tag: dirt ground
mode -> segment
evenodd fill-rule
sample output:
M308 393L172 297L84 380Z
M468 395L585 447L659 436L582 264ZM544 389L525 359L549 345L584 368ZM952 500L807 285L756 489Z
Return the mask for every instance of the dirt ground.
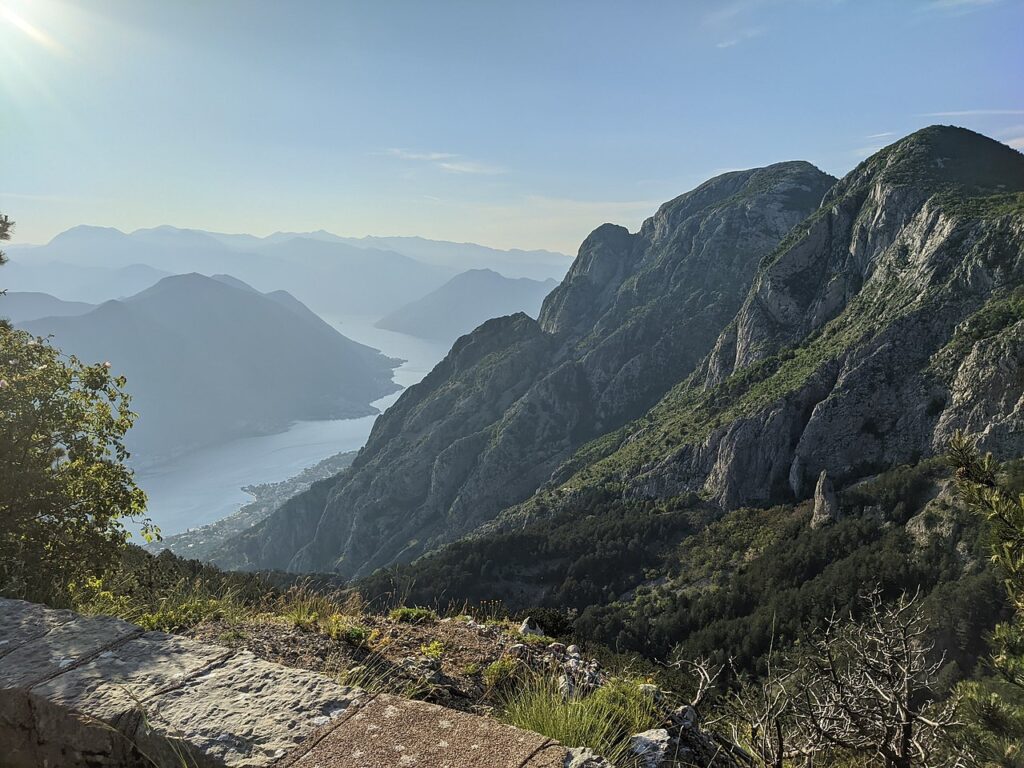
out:
M324 673L345 683L376 691L393 693L441 704L460 710L488 714L497 691L485 681L485 673L489 666L504 658L507 664L520 664L507 653L515 645L514 656L521 656L523 639L514 626L498 623L479 624L466 617L437 619L431 618L419 623L400 622L385 616L365 614L352 617L352 622L369 631L369 638L359 645L340 638L336 639L316 629L300 628L280 617L269 616L230 624L222 619L208 621L193 628L186 634L198 640L244 649L265 660ZM535 644L538 652L545 646Z

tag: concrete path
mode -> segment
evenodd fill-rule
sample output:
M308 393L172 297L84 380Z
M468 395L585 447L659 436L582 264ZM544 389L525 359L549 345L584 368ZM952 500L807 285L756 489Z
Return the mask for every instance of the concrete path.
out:
M317 768L390 768L395 765L428 768L558 768L565 763L567 750L543 736L434 705L342 686L326 676L262 661L253 655L140 628L109 617L86 617L21 601L0 599L0 765L11 768L91 766L147 766Z

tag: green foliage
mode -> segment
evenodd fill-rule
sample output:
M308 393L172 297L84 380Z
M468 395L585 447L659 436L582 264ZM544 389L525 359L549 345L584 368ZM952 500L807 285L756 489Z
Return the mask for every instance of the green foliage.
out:
M500 689L511 684L519 678L522 667L513 657L505 656L487 666L483 673L483 680L488 687L494 689Z
M90 578L80 585L72 585L69 591L73 607L79 612L89 615L114 615L151 631L178 632L186 630L206 620L222 619L234 624L253 612L251 605L245 602L234 588L225 584L211 584L199 579L183 579L157 593L144 596L139 593L123 593L98 578Z
M555 638L545 635L525 634L527 635L520 635L519 638L524 644L536 647L545 647L557 641Z
M956 689L960 702L960 714L964 724L962 728L956 735L956 743L974 757L976 764L985 768L1024 768L1024 690L998 677L987 677L982 679L963 683Z
M429 659L439 661L443 658L446 649L443 643L438 640L434 640L427 644L421 645L420 650L423 655Z
M325 630L327 635L336 640L341 640L355 647L365 647L370 643L371 630L366 627L339 613L334 613L327 619Z
M990 454L980 455L969 438L957 433L949 444L949 461L956 469L957 487L961 498L970 510L986 519L992 527L991 560L1003 577L1007 593L1015 610L1011 618L996 627L992 637L993 655L991 665L995 675L961 685L957 692L963 700L966 724L960 737L982 766L1024 767L1024 494L1020 486L1021 461L1003 468Z
M644 692L635 681L620 679L613 680L587 696L567 699L560 691L556 680L545 676L532 676L520 685L509 689L500 701L500 718L507 723L548 736L568 747L589 747L616 765L630 765L633 759L630 750L630 736L657 726L665 716L652 696Z
M962 354L977 342L996 335L1006 328L1024 319L1024 286L1019 286L1011 291L993 296L985 305L958 328L946 349L953 352Z
M128 454L122 441L133 420L124 378L112 375L107 364L88 365L61 354L46 341L6 326L0 326L0 593L39 600L66 600L67 585L100 576L116 562L129 536L123 524L126 519L140 520L147 536L156 532L142 517L146 496L135 484L132 471L125 464Z
M399 622L415 624L422 624L427 622L436 620L439 616L433 610L417 607L401 607L391 611L389 617L394 620Z
M10 239L10 234L14 224L6 215L0 213L0 241L5 241ZM6 263L6 257L3 251L0 249L0 265Z

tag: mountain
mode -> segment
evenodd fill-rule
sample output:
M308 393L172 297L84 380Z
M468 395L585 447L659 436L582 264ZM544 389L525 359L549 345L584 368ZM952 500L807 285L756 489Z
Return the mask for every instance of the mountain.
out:
M4 268L2 288L11 292L30 293L46 293L66 301L81 302L95 304L108 300L132 295L151 286L171 273L141 264L131 264L121 267L86 266L62 261L38 261L34 258L26 258L25 253L37 254L41 252L40 248L33 248L27 252L15 246L9 249L11 260Z
M286 293L263 294L231 277L210 278L195 273L165 278L150 288L124 300L108 301L84 315L71 318L50 317L20 324L37 336L53 335L55 345L88 361L109 360L115 372L126 375L133 409L140 415L127 440L137 460L154 461L188 450L240 436L279 430L296 420L357 417L378 412L369 403L399 388L391 380L391 371L398 362L346 338Z
M983 531L948 502L948 478L935 458L955 430L965 430L1001 459L1021 456L1024 445L1024 155L964 129L937 126L917 132L875 154L838 182L802 162L722 175L665 205L634 234L607 224L586 239L568 276L545 302L538 322L521 314L493 320L458 340L445 360L382 416L350 470L299 495L259 525L220 548L214 561L239 567L329 570L358 579L369 597L412 583L411 601L500 599L513 608L544 605L581 610L580 627L616 646L666 654L676 643L754 658L771 644L775 609L796 627L830 601L852 604L854 587L876 581L891 592L916 583L940 605L954 595L996 606L997 581L985 570Z
M235 566L338 570L346 576L364 576L379 567L407 560L474 530L509 506L527 499L581 444L640 415L676 383L690 374L740 307L763 257L767 257L792 227L812 213L834 180L807 163L785 163L762 169L725 174L668 203L635 234L610 224L597 229L584 243L565 281L546 298L539 322L523 314L491 320L457 341L448 356L419 384L409 389L378 421L349 473L332 488L311 489L305 503L302 495L238 541L225 546L222 562Z
M13 245L6 249L12 262L5 270L5 286L17 291L45 291L60 297L95 303L139 292L166 275L191 272L232 274L261 290L285 289L322 314L380 317L418 299L467 268L493 268L515 277L561 278L570 263L566 256L545 251L503 251L465 243L451 243L414 238L343 238L324 231L305 233L276 233L264 238L243 234L225 234L163 226L126 233L116 229L83 225L66 230L42 246Z
M84 314L94 308L94 305L82 302L67 302L45 293L33 292L8 292L0 295L0 317L6 318L12 322L18 323L50 316L72 316Z
M361 247L382 248L395 251L425 263L452 270L491 268L504 275L515 278L528 278L536 280L561 279L571 264L571 259L564 254L545 250L502 250L471 243L461 243L431 240L419 237L383 237L370 236L362 238L343 238L344 242Z
M462 335L471 331L487 319L522 312L533 317L537 316L544 298L557 284L556 280L537 281L526 278L511 279L489 269L476 269L461 273L436 290L377 321L376 327L414 336L452 341Z
M97 302L137 292L167 275L194 272L231 274L261 290L285 289L321 313L381 315L421 296L441 284L451 275L442 269L422 263L396 252L301 237L292 237L268 241L236 235L236 245L229 245L211 233L164 226L127 233L111 228L77 226L58 235L46 245L29 247L12 246L7 250L12 262L5 270L5 283L15 290L46 290L63 298L81 298ZM118 281L128 270L148 272L144 279L131 283L132 291L124 291Z
M777 640L798 638L801 624L853 605L864 584L876 584L890 596L919 587L943 622L944 605L976 605L979 616L995 621L1001 606L997 578L985 565L986 528L952 500L949 472L939 457L955 430L965 431L1001 460L1018 459L1024 448L1024 155L962 128L932 127L911 135L868 159L827 192L822 204L761 261L741 304L699 363L639 417L580 448L527 501L509 505L491 521L392 574L379 572L363 585L368 597L390 588L391 578L423 586L409 598L502 599L512 606L555 605L581 610L579 628L590 637L661 656L680 643L688 652L745 655L750 662ZM972 630L949 626L950 637L970 638ZM1010 475L1024 489L1020 461Z

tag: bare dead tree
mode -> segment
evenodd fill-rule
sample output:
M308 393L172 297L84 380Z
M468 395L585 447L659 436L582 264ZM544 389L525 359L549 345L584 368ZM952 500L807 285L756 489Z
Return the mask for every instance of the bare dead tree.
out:
M766 673L755 680L747 680L730 698L728 705L732 742L744 745L756 764L765 768L781 768L802 758L808 765L818 750L814 740L802 729L803 722L797 716L796 704L802 680L802 670L797 666L789 665L773 651L769 651Z
M799 667L800 695L793 699L797 732L807 739L806 749L822 752L835 750L875 757L887 768L930 768L936 765L936 755L948 731L957 726L955 700L942 705L936 704L933 688L944 659L933 654L934 645L927 637L927 628L918 596L905 596L887 605L876 591L866 596L866 614L862 621L830 619L821 633L812 639Z

